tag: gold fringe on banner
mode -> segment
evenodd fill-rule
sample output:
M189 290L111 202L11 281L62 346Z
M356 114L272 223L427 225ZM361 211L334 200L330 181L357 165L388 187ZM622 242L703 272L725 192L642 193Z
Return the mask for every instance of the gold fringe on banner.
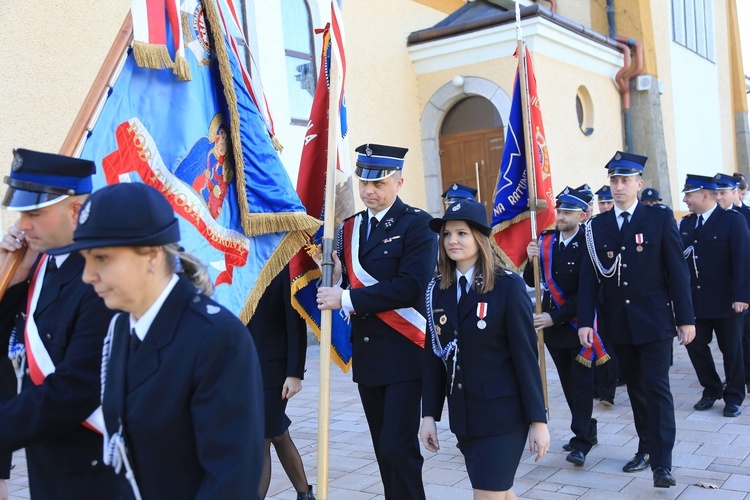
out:
M253 316L256 310L258 303L262 297L266 289L275 276L288 264L291 259L309 240L309 235L303 232L289 232L280 243L259 273L255 284L252 290L246 299L243 309L238 317L243 323L247 324Z
M271 137L271 138L273 145L276 151L280 153L282 152L284 148L280 141L279 140L276 135L275 135Z
M606 354L600 358L596 360L596 365L599 366L609 361L611 358L609 354Z
M139 41L133 41L133 52L137 65L140 67L155 69L162 69L173 68L174 64L165 45L157 45Z
M185 57L177 55L175 58L174 67L174 74L177 75L178 79L182 81L190 81L191 77L189 64Z
M216 6L213 0L204 0L203 4L209 26L216 28L209 31L213 34L213 42L219 64L220 74L225 96L230 113L230 129L232 144L235 160L237 187L242 215L242 225L247 236L254 236L271 232L294 231L302 231L306 232L305 240L297 247L299 248L307 242L307 238L313 234L321 224L318 219L310 216L305 212L255 214L250 212L249 206L246 195L246 186L241 141L239 130L239 116L237 99L234 89L233 77L223 37L223 31Z
M575 357L576 361L589 368L593 365L592 364L591 360L587 359L579 354Z

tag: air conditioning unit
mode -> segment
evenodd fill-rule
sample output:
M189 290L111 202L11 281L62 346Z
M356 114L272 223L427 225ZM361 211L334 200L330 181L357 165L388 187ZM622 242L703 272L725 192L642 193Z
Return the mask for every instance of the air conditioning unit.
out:
M643 91L651 89L652 79L650 75L641 75L636 77L636 89L639 91Z

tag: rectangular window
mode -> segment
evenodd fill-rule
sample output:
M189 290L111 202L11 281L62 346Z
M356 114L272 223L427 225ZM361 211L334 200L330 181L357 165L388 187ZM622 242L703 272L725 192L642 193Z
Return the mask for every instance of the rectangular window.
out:
M672 0L672 15L673 41L685 47L712 62L715 58L714 22L713 9L713 0Z

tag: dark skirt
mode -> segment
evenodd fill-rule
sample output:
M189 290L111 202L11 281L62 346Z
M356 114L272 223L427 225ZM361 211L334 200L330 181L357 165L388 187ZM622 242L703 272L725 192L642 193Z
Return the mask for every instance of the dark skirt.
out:
M469 438L457 436L458 447L464 456L467 470L473 489L492 491L505 491L512 488L515 475L525 447L528 435L528 427L519 431L514 431L500 435L475 438Z
M287 430L291 423L291 421L285 413L288 399L281 399L282 387L276 388L264 388L264 395L265 429L265 439L271 439L281 435Z

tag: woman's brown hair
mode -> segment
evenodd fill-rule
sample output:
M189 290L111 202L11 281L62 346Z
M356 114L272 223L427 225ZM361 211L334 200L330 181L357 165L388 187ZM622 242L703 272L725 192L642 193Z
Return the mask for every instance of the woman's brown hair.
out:
M478 287L476 286L477 280L472 283L471 287L481 294L487 293L493 290L495 282L495 268L503 268L501 261L492 250L489 238L470 224L467 223L471 231L471 233L478 246L478 254L474 273L475 277L479 274L483 275ZM451 286L455 279L456 263L448 257L445 249L444 238L445 223L444 223L439 234L439 248L438 271L442 276L440 284L441 289L447 289Z

